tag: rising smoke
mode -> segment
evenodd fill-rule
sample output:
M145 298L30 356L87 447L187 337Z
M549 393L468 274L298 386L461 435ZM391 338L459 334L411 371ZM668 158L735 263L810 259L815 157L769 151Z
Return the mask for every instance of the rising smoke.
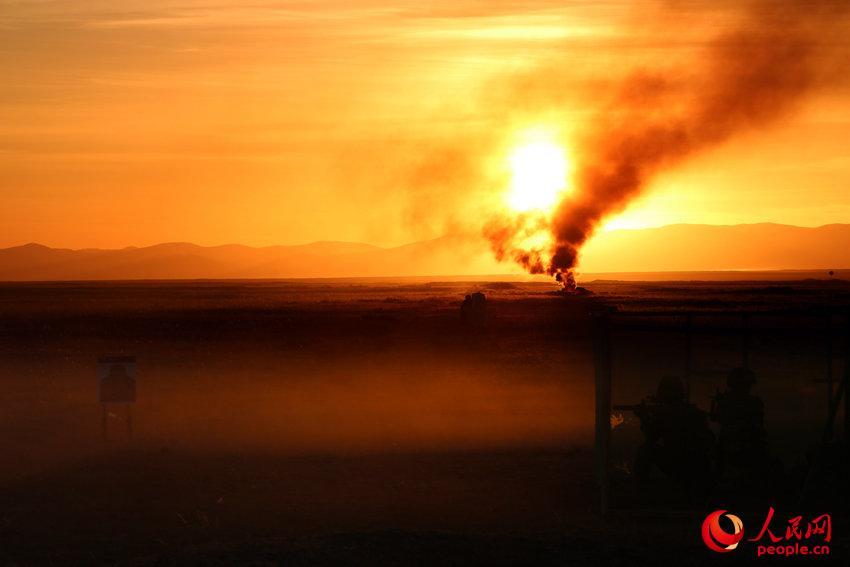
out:
M645 188L654 175L688 157L719 144L746 130L765 127L794 111L814 88L831 79L828 62L834 54L842 28L847 29L846 16L850 2L831 0L804 1L768 0L745 4L734 27L715 37L705 48L701 58L685 73L655 72L643 68L631 74L614 90L611 102L600 111L581 140L582 160L577 165L574 189L565 196L546 223L553 245L536 248L523 245L528 232L540 227L541 220L524 217L494 220L485 227L485 233L498 259L513 259L531 273L548 273L569 288L574 286L574 272L581 248L605 218L620 211Z

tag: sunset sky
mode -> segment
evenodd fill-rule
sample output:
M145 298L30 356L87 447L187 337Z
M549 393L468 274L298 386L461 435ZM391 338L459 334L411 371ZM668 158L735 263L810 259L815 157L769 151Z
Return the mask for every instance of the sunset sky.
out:
M0 0L0 247L35 242L64 247L120 247L173 241L266 245L342 239L391 246L452 232L478 234L483 215L509 200L511 152L541 132L564 150L567 165L582 152L570 144L590 119L596 98L605 98L614 78L636 69L690 68L708 39L736 19L735 2L671 2L494 0L384 1L305 0L298 2ZM722 224L774 222L811 226L850 221L850 99L846 83L832 82L803 99L796 110L769 127L746 131L661 173L624 214L605 221L607 227L642 227L684 222Z

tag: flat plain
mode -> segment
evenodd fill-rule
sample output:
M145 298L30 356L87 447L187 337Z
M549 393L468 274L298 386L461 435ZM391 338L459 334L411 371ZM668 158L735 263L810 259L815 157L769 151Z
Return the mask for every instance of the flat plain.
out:
M692 401L703 409L742 356L741 310L750 312L749 364L758 374L772 449L789 472L805 466L807 450L819 439L826 417L825 369L841 379L850 282L805 278L792 281L591 281L587 298L563 296L548 282L377 280L14 283L0 285L0 541L0 559L10 563L116 562L134 564L288 563L437 564L453 563L642 564L686 552L694 564L711 561L697 534L703 512L641 506L603 521L595 515L597 492L593 476L594 368L590 312L615 307L623 322L614 330L614 403L629 404L653 393L660 376L690 371ZM102 438L96 362L106 355L132 355L138 360L138 398L132 409L133 439L127 439L126 407L109 407L107 441ZM625 411L613 435L614 481L627 485L629 462L640 439L636 420ZM462 325L459 308L464 295L477 290L487 294L488 321L481 329ZM669 312L695 312L695 327L714 331L693 336L689 363L679 317ZM672 542L659 552L658 537Z

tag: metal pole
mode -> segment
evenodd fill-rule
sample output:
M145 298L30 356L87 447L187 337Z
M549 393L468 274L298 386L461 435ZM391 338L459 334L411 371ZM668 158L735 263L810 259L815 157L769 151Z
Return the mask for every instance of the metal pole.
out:
M106 403L102 403L102 417L101 421L102 431L102 437L105 442L108 438L108 412Z
M685 400L689 403L690 399L692 364L692 314L688 313L686 316L686 351L685 374L685 382L684 386L685 390Z
M610 484L609 477L611 390L611 354L610 323L608 313L595 313L593 318L595 377L595 458L596 478L600 493L599 504L600 513L603 517L607 516L610 505Z
M749 369L749 315L745 313L742 316L742 368Z
M844 314L844 374L841 378L841 387L844 391L844 440L845 446L850 440L850 396L847 395L847 388L850 387L850 310Z
M829 409L832 402L833 392L833 355L832 332L832 318L831 314L827 314L825 318L825 327L826 337L825 341L826 351L826 393L827 409Z

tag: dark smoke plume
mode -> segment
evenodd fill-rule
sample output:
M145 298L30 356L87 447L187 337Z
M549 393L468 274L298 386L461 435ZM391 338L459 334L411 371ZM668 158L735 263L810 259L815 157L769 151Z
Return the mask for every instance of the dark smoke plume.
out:
M817 0L802 2L774 0L747 4L736 27L714 39L694 67L675 75L638 71L623 81L581 142L581 161L577 166L574 189L560 202L548 224L554 242L552 250L527 250L522 246L523 232L530 226L520 218L512 225L495 221L484 229L498 257L514 259L532 273L548 272L562 282L571 282L580 250L604 218L625 208L657 172L749 129L765 127L792 112L810 91L828 77L823 67L840 26L846 27L846 17L850 2Z

